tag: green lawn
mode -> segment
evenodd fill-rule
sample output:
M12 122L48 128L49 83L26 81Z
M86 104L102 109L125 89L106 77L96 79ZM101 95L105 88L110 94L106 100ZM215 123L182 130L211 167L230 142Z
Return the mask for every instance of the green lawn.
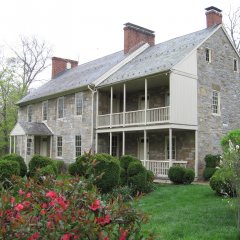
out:
M149 223L143 226L143 233L155 233L156 239L167 240L199 240L232 240L237 239L236 220L234 212L231 209L228 203L228 199L223 199L220 197L216 196L209 186L205 185L158 185L157 189L153 192L139 200L137 204L138 208L145 212L149 217Z

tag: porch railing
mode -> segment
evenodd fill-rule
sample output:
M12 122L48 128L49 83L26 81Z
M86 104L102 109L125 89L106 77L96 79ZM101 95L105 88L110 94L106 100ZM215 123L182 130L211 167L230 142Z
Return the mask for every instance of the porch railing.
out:
M149 170L150 170L154 173L155 177L160 177L167 178L168 176L168 171L170 167L170 163L169 160L145 160L147 161L141 160L142 164ZM175 160L171 162L173 163L171 164L176 165L180 165L184 167L188 166L187 165L187 161L175 161Z
M148 109L146 111L146 119L145 116L145 110L130 111L123 113L124 112L111 114L99 115L97 117L97 127L99 128L110 127L114 127L134 125L142 125L146 123L147 124L161 123L169 121L170 117L170 107L168 106L169 107L164 107Z

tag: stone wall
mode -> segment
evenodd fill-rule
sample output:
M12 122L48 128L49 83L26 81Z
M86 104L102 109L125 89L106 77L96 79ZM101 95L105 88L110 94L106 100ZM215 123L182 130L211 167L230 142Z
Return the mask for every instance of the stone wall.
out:
M233 129L240 128L240 81L239 72L233 72L233 60L234 58L238 59L238 65L239 63L239 59L237 55L223 31L220 29L198 48L198 126L199 134L198 132L199 150L199 166L202 170L204 166L204 162L203 160L205 155L210 153L214 154L221 153L220 140L227 132ZM212 98L212 90L217 87L220 89L220 115L213 115L211 110ZM205 49L207 48L211 49L212 55L211 63L206 62L205 57Z

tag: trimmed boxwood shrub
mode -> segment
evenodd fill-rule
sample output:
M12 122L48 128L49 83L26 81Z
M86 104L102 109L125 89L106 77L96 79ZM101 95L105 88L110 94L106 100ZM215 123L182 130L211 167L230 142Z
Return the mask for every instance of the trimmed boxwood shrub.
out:
M213 175L213 174L216 172L217 168L211 168L207 167L209 168L205 168L203 174L203 176L204 180L208 181Z
M6 180L10 180L12 176L17 175L19 176L20 174L20 165L19 163L15 161L1 160L0 163L0 182L2 182L4 187L10 186Z
M53 159L51 159L47 157L38 155L34 155L30 161L29 164L29 174L31 177L34 176L35 173L37 169L40 169L49 165L51 165L54 170L55 174L57 175L58 173L57 168L56 166L52 160Z
M221 155L217 154L218 155L207 154L204 159L206 164L206 168L214 168L218 166L219 166L220 160Z
M129 186L131 186L133 190L133 191L136 195L137 192L147 192L146 188L147 186L147 171L145 170L146 171L139 172L139 173L128 178L128 182Z
M144 166L143 166L141 162L137 162L138 161L134 162L131 162L128 167L127 171L128 177L131 177L140 173L145 172L146 172L146 170Z
M94 169L94 173L97 179L96 179L95 183L98 188L104 193L109 192L115 187L119 185L120 179L120 165L118 159L108 154L96 154L94 157L94 161L95 159L96 163L93 167Z
M73 176L77 176L78 174L78 166L76 162L72 163L68 165L68 170L69 174Z
M127 171L128 167L131 162L140 162L141 164L141 161L134 157L130 155L125 155L121 157L120 160L120 166Z
M236 189L233 183L233 173L230 169L226 169L222 168L216 171L210 179L210 187L219 195L225 195L232 196L230 197L236 196Z
M20 167L20 176L23 177L25 176L27 172L27 168L26 163L25 163L23 158L19 155L12 153L13 154L8 154L4 156L3 156L2 160L13 161L15 161L19 163Z
M171 181L176 184L189 184L193 182L194 178L195 175L193 170L191 169L182 167L177 165L178 166L174 166L170 167L169 171L168 172L168 176Z

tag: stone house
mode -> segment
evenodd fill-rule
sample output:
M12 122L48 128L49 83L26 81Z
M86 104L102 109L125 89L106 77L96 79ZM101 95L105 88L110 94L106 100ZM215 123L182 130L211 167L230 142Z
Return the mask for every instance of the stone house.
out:
M17 103L19 107L18 121L11 133L10 150L23 156L27 163L34 154L39 154L58 159L62 159L67 163L73 162L77 156L90 149L96 153L106 152L118 157L125 154L130 154L139 158L147 168L151 169L157 177L166 177L169 167L177 163L194 168L197 178L204 165L204 156L209 153L221 153L220 138L229 131L240 127L240 94L239 55L229 38L222 24L222 16L221 11L215 7L208 7L206 11L207 27L202 30L169 40L156 45L154 31L126 22L124 29L124 50L109 55L80 65L76 61L54 57L52 59L52 79L48 82L26 96Z

